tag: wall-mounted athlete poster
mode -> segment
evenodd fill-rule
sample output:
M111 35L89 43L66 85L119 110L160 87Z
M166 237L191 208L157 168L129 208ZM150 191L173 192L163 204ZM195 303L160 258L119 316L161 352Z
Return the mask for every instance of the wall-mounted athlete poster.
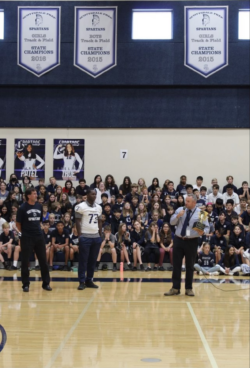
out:
M4 181L6 178L6 139L0 139L0 179L1 177Z
M15 148L14 153L15 157L14 168L14 172L19 180L24 176L29 176L31 180L38 180L45 177L45 139L15 139Z
M85 139L54 139L54 154L53 156L54 160L53 173L54 177L58 180L69 180L76 181L84 177L84 149Z

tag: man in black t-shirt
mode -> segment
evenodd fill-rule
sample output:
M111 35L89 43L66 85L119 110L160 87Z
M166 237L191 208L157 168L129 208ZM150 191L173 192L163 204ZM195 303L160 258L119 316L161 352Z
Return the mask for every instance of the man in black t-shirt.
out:
M28 188L25 192L26 202L21 205L17 213L16 226L20 235L22 258L21 273L23 292L29 292L29 270L28 268L30 256L34 250L36 254L41 268L41 274L43 282L42 287L44 290L51 291L50 282L50 278L48 266L46 259L45 243L40 224L42 221L43 212L42 207L37 201L37 193L35 188Z

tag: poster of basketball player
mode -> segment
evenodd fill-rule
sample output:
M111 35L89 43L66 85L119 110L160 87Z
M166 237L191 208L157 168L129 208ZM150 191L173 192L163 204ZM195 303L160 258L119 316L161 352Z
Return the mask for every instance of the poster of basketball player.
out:
M31 180L38 180L45 177L45 139L15 139L15 155L14 172L19 180L24 176L29 176Z
M80 179L84 177L84 139L54 139L54 151L53 149L54 155L53 154L54 162L54 168L53 173L54 177L58 180L70 180L75 181Z
M0 179L1 177L4 181L6 178L6 139L0 139Z

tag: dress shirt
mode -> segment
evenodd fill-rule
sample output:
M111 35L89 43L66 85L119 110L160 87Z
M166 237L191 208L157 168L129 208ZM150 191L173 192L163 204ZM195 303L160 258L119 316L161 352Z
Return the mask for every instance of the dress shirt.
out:
M176 211L171 217L170 222L171 225L177 225L175 235L181 237L181 233L183 225L185 221L186 216L188 209L186 208L183 216L179 218L177 218L178 213L180 213L183 209L183 207L179 207ZM202 211L198 208L193 208L195 209L192 209L191 217L189 221L189 226L187 226L187 230L190 230L190 236L187 237L189 238L196 238L200 237L200 234L193 229L193 226L195 222L199 221L199 213ZM209 233L209 226L208 219L203 223L205 224L204 233L207 234Z

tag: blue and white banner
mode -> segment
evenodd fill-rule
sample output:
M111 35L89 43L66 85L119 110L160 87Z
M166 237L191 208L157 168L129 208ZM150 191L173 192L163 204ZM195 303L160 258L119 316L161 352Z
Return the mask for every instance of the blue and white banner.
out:
M74 65L91 76L95 78L99 76L117 65L117 7L75 7L75 27L74 50Z
M54 150L53 148L54 156L53 154L54 161L53 176L58 180L69 180L76 181L84 177L84 151L85 139L54 139Z
M1 179L6 180L6 139L0 139L0 178L3 178Z
M18 65L30 72L39 77L60 65L60 29L61 7L27 7L23 6L18 8L18 56L17 54L18 61Z
M32 180L39 180L39 178L45 178L45 139L15 139L14 161L14 172L19 181L24 176L28 176Z
M185 54L184 65L206 78L210 76L228 65L228 6L185 6L185 27L184 31L185 49Z

